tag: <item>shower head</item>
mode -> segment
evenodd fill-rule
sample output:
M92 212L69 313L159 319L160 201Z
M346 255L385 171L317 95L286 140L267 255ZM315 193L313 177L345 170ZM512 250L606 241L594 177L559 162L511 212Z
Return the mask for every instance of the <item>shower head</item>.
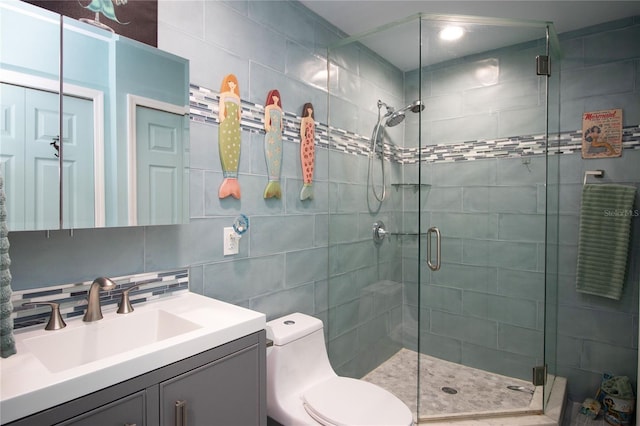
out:
M385 122L385 126L390 127L396 126L397 125L401 123L406 117L403 111L401 110L399 111L393 112Z
M406 118L405 111L410 111L414 113L418 113L424 110L425 106L420 100L417 100L397 111L380 101L378 101L378 106L380 109L383 104L387 108L387 112L384 117L388 117L385 123L385 127L391 127L395 126L399 124Z

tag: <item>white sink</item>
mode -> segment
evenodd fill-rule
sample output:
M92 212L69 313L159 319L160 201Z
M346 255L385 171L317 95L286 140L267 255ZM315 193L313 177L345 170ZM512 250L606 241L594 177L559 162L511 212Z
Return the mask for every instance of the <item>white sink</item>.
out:
M17 354L0 359L0 424L4 424L127 380L232 341L265 328L266 319L264 314L241 307L192 293L186 292L135 305L135 312L117 315L115 306L103 306L103 319L89 323L83 322L80 316L67 321L67 328L47 332L42 325L22 329L15 334Z
M202 326L162 310L154 309L152 310L140 310L130 314L126 314L85 324L81 327L25 339L24 343L27 348L49 371L56 373L88 363L100 360L124 352L129 351L195 330Z

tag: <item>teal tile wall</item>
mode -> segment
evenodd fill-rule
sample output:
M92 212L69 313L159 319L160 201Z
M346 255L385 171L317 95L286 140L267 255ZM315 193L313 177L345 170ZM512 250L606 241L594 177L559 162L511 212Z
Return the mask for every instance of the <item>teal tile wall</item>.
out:
M50 238L39 232L11 233L14 286L24 289L90 280L100 275L121 276L134 273L190 267L190 290L263 311L271 318L296 310L313 314L326 321L331 359L340 373L360 376L401 345L416 348L419 285L423 287L421 349L453 361L527 377L533 364L540 362L542 335L542 246L535 230L542 225L544 162L541 157L488 159L474 162L424 163L421 172L423 181L434 185L423 206L417 206L415 192L390 189L390 200L376 213L369 212L366 194L367 158L319 149L316 169L317 199L308 204L297 201L300 184L295 143L285 143L284 199L264 201L261 196L266 179L260 133L242 133L242 200L218 200L217 190L221 177L215 125L191 121L191 224L182 226L85 230L51 232ZM343 35L296 2L206 1L159 2L159 47L190 59L191 83L217 91L223 76L231 71L239 77L242 98L261 105L268 89L280 89L285 111L298 114L303 102L313 101L318 121L327 115L327 83L318 77L325 69L323 47ZM577 401L593 395L603 371L636 377L639 264L633 261L622 301L618 302L577 294L574 289L579 195L584 169L604 168L610 181L640 184L638 149L626 149L621 159L583 161L578 154L561 155L558 339L558 373L569 377L570 397ZM516 82L523 52L507 51L482 60L482 65L499 66L503 81L491 90L442 71L426 73L422 89L429 97L431 126L425 126L424 141L440 143L540 134L541 120L526 120L530 115L541 117L531 81ZM638 18L563 36L561 130L571 133L580 128L582 111L623 107L625 127L640 124L640 44L629 42L638 38ZM348 46L335 53L329 85L332 125L368 138L376 118L375 101L383 99L395 107L416 96L416 75L403 74L360 47ZM420 210L426 223L437 223L447 230L443 247L449 258L440 272L431 274L422 266L423 283L417 282L415 237L393 237L378 247L368 244L371 222L382 219L391 227L409 232ZM252 228L241 240L240 255L230 258L222 256L222 230L240 212L251 215ZM398 127L390 135L394 145L408 149L417 147L417 135ZM389 168L392 177L416 182L418 170L414 163ZM633 255L638 258L640 240L638 219L634 219ZM492 115L482 100L494 97L500 116ZM482 258L469 248L474 246L490 248ZM513 302L519 312L500 309L504 301ZM461 119L472 108L479 113Z
M534 56L545 54L543 42L535 42L525 45L512 47L490 52L486 55L474 55L458 61L426 67L422 71L422 95L429 113L423 119L421 139L428 144L451 144L484 139L492 139L522 135L533 135L543 133L545 128L544 93L534 72ZM418 90L417 83L405 87L405 98L415 98ZM418 143L417 129L407 131L407 146ZM407 73L406 80L417 81L417 70ZM540 38L544 40L544 30L540 29Z
M622 299L618 301L576 293L575 282L580 196L585 170L605 169L604 183L618 183L634 185L640 189L640 150L625 150L621 158L584 160L577 154L560 156L559 236L560 240L559 267L557 348L558 374L568 378L569 398L579 402L593 395L593 391L598 388L603 372L629 376L635 385L637 374L638 326L638 285L640 274L640 218L634 217L632 221L632 237L626 281ZM640 122L640 47L636 42L640 29L640 19L636 17L561 35L561 44L565 50L562 64L561 107L561 125L563 129L579 128L582 112L613 108L622 108L624 125ZM640 190L636 195L636 208L640 207Z

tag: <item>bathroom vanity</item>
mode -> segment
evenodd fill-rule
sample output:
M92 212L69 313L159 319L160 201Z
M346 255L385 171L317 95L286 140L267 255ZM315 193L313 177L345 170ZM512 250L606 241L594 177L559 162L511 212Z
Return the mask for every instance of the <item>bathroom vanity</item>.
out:
M93 323L82 323L81 319L70 321L65 329L55 331L33 330L16 334L18 354L0 361L2 388L0 406L1 424L14 426L39 424L56 425L88 425L112 424L141 426L217 424L230 425L266 425L266 409L265 318L263 314L191 293L185 293L162 300L138 305L133 313L125 315L105 311L104 319ZM135 335L138 324L135 314L154 337L134 348L116 349L102 358L87 350L81 357L72 357L73 361L43 361L39 351L39 343L49 344L58 339L63 345L63 351L52 347L49 353L53 359L74 349L66 346L81 332L85 347L90 347L93 334L102 334L100 339L109 340L109 330L124 327L122 333Z

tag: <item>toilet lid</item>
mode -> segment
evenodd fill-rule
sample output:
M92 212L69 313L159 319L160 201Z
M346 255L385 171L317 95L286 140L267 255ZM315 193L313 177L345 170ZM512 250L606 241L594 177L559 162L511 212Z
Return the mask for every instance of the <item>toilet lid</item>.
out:
M412 415L408 407L399 399L389 392L371 383L355 379L343 377L334 377L317 385L306 391L303 397L305 409L315 419L325 425L348 426L372 426L376 425L393 426L408 426L412 424Z

